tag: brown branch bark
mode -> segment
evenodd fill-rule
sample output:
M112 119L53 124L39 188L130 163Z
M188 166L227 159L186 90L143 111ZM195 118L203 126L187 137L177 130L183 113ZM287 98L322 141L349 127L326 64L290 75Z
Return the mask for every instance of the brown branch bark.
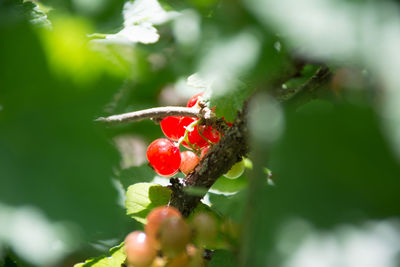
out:
M238 115L232 127L227 130L224 135L218 143L211 147L207 154L203 158L193 172L187 176L183 184L180 183L178 179L174 178L171 179L171 185L172 195L170 201L170 205L176 207L186 218L193 211L208 190L215 182L218 178L230 170L232 166L248 153L249 149L247 139L248 134L246 122L246 108L244 108ZM203 189L204 194L198 195L192 195L188 193L186 189L191 187Z

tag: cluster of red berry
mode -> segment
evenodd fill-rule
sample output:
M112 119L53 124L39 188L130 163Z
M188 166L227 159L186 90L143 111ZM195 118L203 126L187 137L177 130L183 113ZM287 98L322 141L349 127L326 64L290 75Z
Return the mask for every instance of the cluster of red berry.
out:
M179 170L186 175L192 171L200 161L201 157L205 155L210 145L219 141L220 135L218 131L210 126L198 125L199 119L197 118L180 116L178 117L170 116L163 119L160 124L163 132L169 139L163 138L157 139L150 144L147 150L147 158L156 173L165 177L170 177L176 174ZM199 93L188 100L187 107L193 107L199 104L203 93ZM179 147L181 144L190 150L180 152Z
M125 250L127 258L127 262L129 266L142 267L169 266L167 267L188 266L197 267L204 266L203 251L200 247L212 245L215 241L218 233L216 220L210 215L206 213L197 213L189 225L183 218L181 214L177 209L167 206L162 206L154 209L148 214L144 232L138 231L133 232L128 235L125 240Z

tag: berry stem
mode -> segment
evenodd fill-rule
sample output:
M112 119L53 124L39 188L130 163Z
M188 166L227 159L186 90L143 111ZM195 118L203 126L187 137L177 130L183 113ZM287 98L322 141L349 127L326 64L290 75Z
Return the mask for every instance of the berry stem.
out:
M193 131L195 126L198 125L200 120L196 120L184 128L186 129L184 134L178 141L178 146L179 148L183 141L184 141L193 149L195 150L194 146L189 142L188 137L189 132Z
M205 137L204 136L200 131L198 126L197 128L197 131L202 138L210 145L214 144Z

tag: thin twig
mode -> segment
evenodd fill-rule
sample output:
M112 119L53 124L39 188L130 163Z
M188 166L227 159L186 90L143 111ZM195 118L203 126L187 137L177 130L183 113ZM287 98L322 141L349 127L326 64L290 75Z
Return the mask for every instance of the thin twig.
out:
M107 117L101 117L95 120L97 122L102 122L110 124L120 124L140 121L146 119L160 119L164 118L168 116L180 116L195 117L205 119L210 119L211 115L205 110L194 108L181 107L171 106L165 107L159 107L147 109L126 113L111 116Z

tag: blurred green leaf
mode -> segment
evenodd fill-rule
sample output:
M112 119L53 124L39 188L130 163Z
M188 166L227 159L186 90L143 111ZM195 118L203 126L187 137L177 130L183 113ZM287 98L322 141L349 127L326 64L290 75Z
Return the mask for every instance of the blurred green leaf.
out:
M254 165L248 198L246 222L243 237L241 265L248 266L280 266L275 260L265 265L265 251L271 251L275 248L278 229L286 222L294 218L301 218L319 229L330 229L340 224L346 224L396 217L400 214L400 208L397 204L400 200L397 190L400 186L400 167L394 157L379 128L379 123L372 109L366 105L355 106L347 103L324 103L324 101L312 101L297 112L287 107L286 112L286 130L282 138L271 147L261 143L255 144L252 158ZM265 154L270 158L269 167L273 170L276 187L265 186L265 175L263 171Z
M233 267L237 266L237 261L236 263L235 255L231 252L227 250L216 250L213 255L211 260L209 264L210 267Z
M236 88L233 88L227 92L222 95L213 94L210 99L210 107L216 107L215 112L218 117L224 117L227 122L233 122L236 117L238 111L242 109L243 104L244 100L248 99L254 91L254 89L248 88L242 83L236 83L232 86L236 86Z
M145 224L146 222L146 217L149 212L156 207L168 204L170 198L171 192L170 190L160 185L148 183L138 183L133 185L129 186L126 194L126 203L125 201L127 211L126 212L129 216L133 218L139 222Z
M87 85L97 80L104 74L115 76L121 78L126 77L129 71L124 65L118 64L105 58L102 54L90 48L88 41L87 34L91 32L92 26L89 20L65 15L63 16L58 16L52 20L52 30L42 29L39 31L46 55L51 70L56 76L62 80L66 78L70 79L84 90L92 88Z
M221 216L227 217L237 222L241 222L243 217L246 204L246 200L247 194L245 190L244 190L232 195L224 195L209 193L209 197L211 204L212 209L216 211L217 213L223 215Z
M125 169L120 170L120 171L116 177L116 179L120 181L126 191L128 187L136 183L145 182L149 182L154 179L155 174L153 170L146 164L144 164L140 166L136 166Z
M121 79L107 75L101 75L87 81L84 90L75 83L67 73L60 73L63 77L54 74L48 63L48 48L44 47L38 31L42 31L30 25L28 18L10 19L3 15L4 9L0 9L0 34L5 41L0 42L0 57L2 62L0 66L0 129L0 191L0 201L12 207L31 206L39 208L50 221L61 221L69 223L81 233L80 240L76 240L77 245L82 245L82 251L87 251L90 240L118 238L124 234L127 223L123 209L117 205L117 193L110 179L113 173L113 167L118 164L119 156L106 137L103 131L94 124L93 120L121 83ZM18 13L16 8L10 8L9 14ZM68 53L59 55L64 58L69 57Z
M245 188L247 188L246 187L248 183L247 179L245 175L241 175L241 176L235 179L229 179L223 176L217 179L217 180L213 185L210 190L215 190L216 192L225 193L235 193Z
M74 267L118 267L122 265L125 261L126 257L123 243L119 244L121 245L111 248L110 250L106 255L93 258L87 260L83 263L75 264Z
M400 159L400 119L399 112L400 92L398 88L400 81L400 57L397 51L400 44L399 31L400 33L399 6L391 1L341 1L329 0L317 1L311 0L307 1L285 0L278 1L270 0L250 0L242 2L267 28L271 27L282 35L293 51L297 51L303 56L312 60L321 61L327 61L331 63L356 66L369 71L371 75L376 77L383 93L379 100L384 128L399 159ZM303 17L302 14L314 14L310 17ZM341 18L339 24L337 18Z

